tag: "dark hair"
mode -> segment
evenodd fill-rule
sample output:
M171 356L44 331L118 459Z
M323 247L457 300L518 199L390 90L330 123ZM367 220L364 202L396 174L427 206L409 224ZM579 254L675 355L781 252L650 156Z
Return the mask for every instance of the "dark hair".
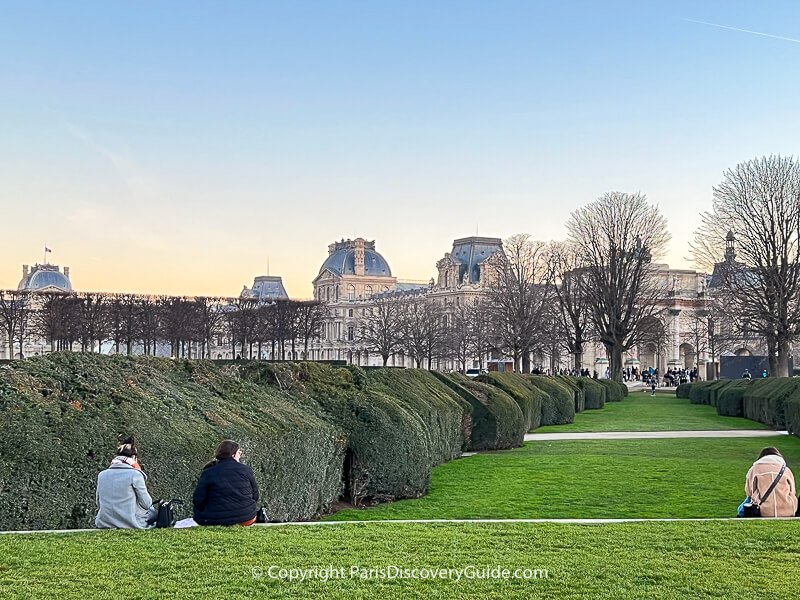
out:
M239 445L237 442L230 440L223 440L217 447L215 452L215 456L216 460L222 460L228 458L232 458L236 453L239 449Z
M233 457L239 449L239 445L237 442L230 440L224 440L219 443L215 451L215 458L212 460L203 467L203 470L215 466L220 461L224 459L228 459Z
M778 449L774 447L767 447L762 449L758 457L759 459L770 455L775 455L781 457L783 456Z
M133 436L129 436L121 440L121 445L117 448L116 452L116 456L120 456L131 457L138 456L138 450L135 444Z

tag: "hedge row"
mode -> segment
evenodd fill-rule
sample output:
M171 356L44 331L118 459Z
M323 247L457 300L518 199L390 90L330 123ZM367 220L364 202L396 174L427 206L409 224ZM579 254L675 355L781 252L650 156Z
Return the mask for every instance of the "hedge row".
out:
M607 388L597 381L589 377L575 377L574 381L584 392L585 402L584 409L603 409L607 398Z
M690 390L692 386L692 383L681 383L676 388L676 397L678 398L689 399L690 395Z
M575 413L582 412L585 408L585 394L583 388L576 383L575 378L563 376L556 376L555 379L573 392L574 406Z
M727 386L718 392L716 400L716 406L718 414L725 416L744 417L743 406L743 399L748 387L752 382L747 380L739 380Z
M709 382L696 382L688 385L688 395L691 402L697 404L706 404L715 406L719 415L742 417L765 424L776 429L787 429L796 435L800 435L800 378L768 378L749 381L745 380L721 380ZM681 393L686 394L686 387Z
M628 389L626 385L609 379L597 379L596 381L605 387L607 392L606 402L618 402L623 400L628 394Z
M689 385L689 398L691 403L716 406L716 402L719 392L734 382L740 380L720 379L721 380L698 382Z
M314 363L269 364L254 362L218 365L209 362L73 353L57 353L0 366L0 529L92 527L95 511L94 495L97 474L108 465L121 435L135 435L153 497L180 497L188 502L202 467L220 439L233 438L241 444L245 462L253 468L271 521L306 520L327 512L340 498L362 504L420 496L428 490L432 467L456 457L464 450L492 450L520 446L527 431L540 425L572 422L576 408L598 404L602 385L564 379L495 373L475 381L460 375L445 375L421 370L340 368Z
M528 376L532 384L545 393L542 409L541 425L555 425L573 423L575 414L574 392L552 376Z
M296 406L285 392L241 381L234 369L215 367L207 363L139 357L104 356L76 353L65 353L16 362L0 368L0 529L72 528L94 526L96 474L108 465L121 434L135 434L142 453L140 460L149 477L148 486L154 498L177 496L189 501L199 472L220 439L233 438L240 442L245 459L254 471L272 520L309 519L326 510L340 496L346 439L343 429Z
M468 448L472 450L504 449L521 446L526 430L526 419L517 402L502 390L493 385L476 381L458 373L449 375L433 372L432 375L447 386L469 404L471 411L472 425Z
M490 372L476 378L476 381L490 384L499 388L515 400L522 411L525 423L525 431L530 431L539 427L542 422L542 408L544 403L549 401L547 394L532 384L529 377L516 373L508 373Z
M743 398L743 417L757 421L778 429L786 428L785 401L794 394L800 385L800 379L788 378L770 378L762 380L754 381L752 386L748 386Z
M278 521L311 519L327 511L341 496L358 503L419 496L427 491L432 466L456 457L469 446L473 431L471 405L426 371L338 369L312 363L269 365L248 363L218 367L208 362L68 353L15 362L0 369L0 529L91 527L95 511L94 494L97 473L107 466L121 435L135 434L142 452L141 461L149 477L148 486L154 497L178 496L188 501L200 471L220 439L233 438L240 442L246 462L254 469L270 519ZM513 446L520 444L524 431L521 414L511 398L505 397L512 417L500 419L497 438L503 439L505 429L514 428Z
M800 395L797 391L785 401L785 407L786 427L789 433L800 437Z

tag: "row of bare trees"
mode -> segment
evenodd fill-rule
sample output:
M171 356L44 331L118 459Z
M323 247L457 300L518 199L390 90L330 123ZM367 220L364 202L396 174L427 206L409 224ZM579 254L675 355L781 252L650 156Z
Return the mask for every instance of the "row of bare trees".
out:
M450 359L458 363L463 372L474 357L481 361L491 347L488 338L488 320L485 302L446 304L439 298L423 296L405 297L401 295L384 294L374 298L366 313L360 321L355 341L366 350L381 355L385 367L390 356L401 352L410 357L417 367L431 368L434 360Z
M300 344L306 354L310 340L317 337L327 313L324 307L315 301L276 300L267 302L249 298L184 297L94 293L37 293L21 290L0 291L0 330L19 356L24 356L25 342L34 337L45 340L51 351L61 350L100 351L110 344L115 353L155 355L160 346L168 346L172 357L211 358L211 348L220 346L214 340L227 339L232 356L251 358L262 355L263 350L268 347L272 358L286 358L288 352L295 357Z

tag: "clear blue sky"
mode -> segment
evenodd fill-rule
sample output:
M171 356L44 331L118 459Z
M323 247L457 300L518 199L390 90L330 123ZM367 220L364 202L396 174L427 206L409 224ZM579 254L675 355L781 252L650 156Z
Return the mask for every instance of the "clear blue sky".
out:
M628 2L433 2L35 2L3 2L0 23L0 287L17 285L21 264L40 260L43 243L53 247L52 261L72 266L74 284L81 289L235 294L270 262L272 274L283 274L291 295L304 298L332 240L359 235L375 240L399 278L427 279L454 238L475 233L500 237L525 231L540 239L562 238L568 212L609 190L642 191L668 215L674 240L668 261L685 266L686 244L725 169L760 154L800 154L800 43L691 22L686 18L800 40L800 2Z

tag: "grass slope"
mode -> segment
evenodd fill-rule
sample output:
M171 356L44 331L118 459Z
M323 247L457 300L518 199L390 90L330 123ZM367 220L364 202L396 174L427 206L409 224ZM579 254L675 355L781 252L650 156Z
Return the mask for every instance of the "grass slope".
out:
M714 407L694 404L690 404L687 400L665 395L650 396L648 392L634 392L621 403L606 403L603 409L595 411L585 411L576 415L573 424L539 427L535 433L562 432L648 431L701 430L766 429L766 426L744 418L726 417L718 415Z
M298 527L135 532L103 532L0 537L0 596L9 600L26 598L93 599L134 597L146 599L287 598L482 598L725 598L729 600L760 598L794 598L800 585L800 570L790 567L797 562L800 522L729 522L616 524L595 526L551 524L381 524ZM534 580L461 579L417 579L369 580L354 578L292 582L253 577L253 571L267 573L270 565L291 568L322 566L375 568L396 565L403 568L427 567L462 568L467 565L546 569L548 577Z
M800 465L800 440L789 436L772 439L747 438L731 439L612 440L531 442L516 450L479 454L434 468L429 494L423 498L384 504L365 510L343 510L325 518L331 520L451 518L585 518L732 517L744 496L744 476L763 446L777 445L791 466Z

